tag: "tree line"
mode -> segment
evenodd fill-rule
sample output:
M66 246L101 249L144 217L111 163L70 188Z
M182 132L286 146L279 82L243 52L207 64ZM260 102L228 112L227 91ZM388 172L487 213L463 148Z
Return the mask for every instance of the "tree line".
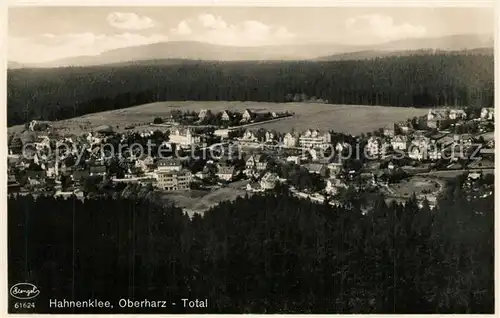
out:
M434 54L420 54L379 58L369 60L329 61L263 62L222 62L192 61L182 64L164 65L152 64L41 69L27 69L7 70L8 125L20 124L32 119L58 120L96 112L123 108L158 101L181 101L186 100L209 101L234 101L287 102L313 100L335 104L352 104L415 107L429 107L446 105L484 107L493 106L493 56L441 52Z
M36 301L36 312L72 313L72 309L48 309L48 298L80 300L94 298L115 302L113 312L190 313L395 313L403 314L458 313L479 314L493 313L494 303L494 201L493 196L469 198L463 185L466 178L461 177L450 183L435 209L431 211L426 201L420 208L414 196L406 204L386 203L382 196L375 197L368 213L362 214L357 203L347 207L316 204L290 196L285 186L278 187L274 192L237 199L233 202L223 202L201 216L197 214L191 218L175 206L160 206L157 199L143 200L130 192L127 197L101 197L87 200L21 197L8 199L8 277L9 285L26 281L34 284L42 291ZM179 301L188 297L208 300L208 309L186 309L178 305L163 309L120 309L116 304L119 298ZM363 200L361 192L351 197L350 201ZM95 314L100 311L91 309L76 311Z

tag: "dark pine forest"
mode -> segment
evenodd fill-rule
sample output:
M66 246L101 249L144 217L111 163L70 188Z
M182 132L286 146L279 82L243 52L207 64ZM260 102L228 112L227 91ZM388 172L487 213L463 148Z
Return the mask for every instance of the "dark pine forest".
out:
M485 107L493 105L493 55L488 54L440 53L422 53L406 56L378 58L368 60L273 62L219 62L197 61L169 62L155 61L124 65L44 69L20 69L8 71L8 125L22 124L31 119L50 120L59 120L90 113L123 108L158 101L198 100L203 101L253 101L284 102L293 101L294 94L303 94L335 104L354 104L410 107L428 107L450 105L462 107Z
M181 298L208 299L208 309L184 309L178 305L167 309L139 310L135 312L174 313L406 313L494 313L494 196L470 198L462 187L465 176L450 183L439 202L437 210L430 210L426 201L421 209L413 197L405 205L385 203L383 197L375 198L373 209L364 216L353 203L352 208L316 204L289 196L286 188L279 188L271 193L238 199L234 202L224 202L201 216L197 215L191 219L176 207L162 207L149 200L134 198L98 198L85 200L23 197L8 199L9 261L9 283L30 281L42 291L36 301L36 312L71 313L72 309L60 310L48 308L48 298L84 300L92 297L116 303L113 312L132 313L131 309L118 309L117 300L121 298L177 301L179 305ZM95 309L81 310L76 312L97 313Z

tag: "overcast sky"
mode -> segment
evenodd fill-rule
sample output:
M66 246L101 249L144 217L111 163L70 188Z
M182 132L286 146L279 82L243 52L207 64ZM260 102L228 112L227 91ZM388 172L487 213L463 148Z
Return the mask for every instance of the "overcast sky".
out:
M168 41L201 41L216 44L242 46L293 44L308 42L321 42L345 44L375 44L404 38L433 37L456 34L494 34L494 11L490 8L313 8L276 8L166 7L43 7L31 8L9 8L9 26L8 60L24 63L35 63L82 55L95 55L110 49Z

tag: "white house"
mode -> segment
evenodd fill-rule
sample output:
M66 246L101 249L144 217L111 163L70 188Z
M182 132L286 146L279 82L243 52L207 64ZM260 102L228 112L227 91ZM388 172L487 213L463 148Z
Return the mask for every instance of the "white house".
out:
M449 112L449 118L453 120L464 119L466 119L467 116L464 110L462 109L451 109Z
M187 170L175 171L166 171L156 170L155 174L157 181L156 186L163 190L169 191L186 190L190 190L190 184L192 180L192 176L191 172Z
M381 142L378 138L374 137L370 137L366 146L366 153L371 159L376 158L380 155L381 143Z
M338 153L342 153L343 150L344 152L344 150L349 148L351 146L346 142L337 142L337 144L335 146L335 151Z
M402 133L407 134L412 130L411 124L407 122L409 121L402 121L395 124L395 127L399 127L398 128Z
M235 171L234 166L222 166L222 165L218 167L216 175L219 179L226 181L231 181L235 175Z
M409 141L408 142L408 137L404 135L397 135L391 140L391 144L394 150L402 150L406 151L408 147Z
M286 158L286 159L287 162L291 162L298 165L299 163L300 165L300 157L298 156L290 156Z
M426 150L416 146L412 147L408 154L409 158L413 159L414 160L423 160L424 156L425 156Z
M473 180L477 180L481 177L481 173L479 172L472 172L468 174L468 179Z
M260 154L255 154L250 156L246 162L246 168L249 169L255 169L259 171L265 170L268 166L269 162L267 156Z
M486 108L483 108L481 109L480 118L484 120L494 120L494 108L490 107Z
M327 149L331 142L331 137L330 133L326 132L321 132L317 130L308 130L301 135L300 135L299 139L299 143L302 148L320 148Z
M198 115L198 117L200 121L205 119L207 117L208 113L209 112L205 109L201 109Z
M330 195L335 195L338 191L339 188L347 188L347 186L344 182L339 179L335 178L330 178L326 181L325 192Z
M135 162L135 167L141 169L142 171L146 171L148 170L148 166L152 165L154 163L154 159L151 156L145 155L140 158L137 158Z
M182 168L181 162L177 159L170 158L168 159L163 159L158 161L157 164L157 171L162 172L167 172L180 171Z
M298 139L296 135L291 133L288 133L284 136L283 141L283 146L289 148L298 146L297 145Z
M443 149L439 148L441 147L434 146L430 146L427 152L428 159L431 160L435 161L439 160L443 158Z
M271 131L266 131L265 138L268 143L273 141L276 140L277 137L275 133Z
M258 141L258 139L254 132L250 130L246 130L244 134L240 139L242 141L250 141L254 142Z
M221 137L222 138L228 138L229 134L229 129L218 129L214 131L214 135L217 136Z
M474 141L473 137L469 134L465 134L459 135L460 134L456 134L452 137L454 138L454 143L457 145L461 145L466 148L471 147L474 142Z
M223 121L229 121L230 119L231 118L229 113L227 113L229 112L225 110L222 112L221 119Z
M327 167L329 171L330 176L335 175L341 171L343 167L342 163L340 162L332 162L327 165Z
M253 114L250 110L246 109L243 114L242 116L242 120L241 121L243 122L247 122L252 120L253 118Z
M86 139L91 145L100 144L102 142L102 138L100 138L96 136L93 135L92 132L89 132L86 138Z
M199 178L200 179L205 179L213 175L213 169L211 169L211 165L206 164L203 170L196 173L195 176Z
M58 167L59 165L57 161L55 162L48 162L45 169L48 177L56 177L60 174L59 173Z
M184 146L188 146L199 143L200 141L200 137L195 135L191 130L190 128L184 129L180 128L176 128L170 132L169 139L170 142L176 144Z
M44 137L39 137L37 142L35 142L35 146L37 150L41 150L45 148L50 148L50 138L47 136L42 136Z
M274 189L278 181L278 177L275 173L267 172L262 178L260 181L260 185L262 189L267 190Z
M427 200L429 205L429 208L432 210L436 207L437 203L437 197L434 195L423 195L418 197L418 204L419 208L423 208L423 204L424 200Z

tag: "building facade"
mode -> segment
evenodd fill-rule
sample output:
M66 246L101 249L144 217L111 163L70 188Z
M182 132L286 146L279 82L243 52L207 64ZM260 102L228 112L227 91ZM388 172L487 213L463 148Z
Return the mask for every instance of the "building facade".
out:
M250 171L252 170L261 171L262 171L268 168L269 162L268 158L266 156L259 154L254 154L256 155L251 155L246 162L246 169Z
M157 188L167 191L190 190L190 184L192 180L192 176L191 172L187 170L175 171L164 171L156 170Z
M170 142L176 144L184 146L188 146L200 143L200 137L195 135L191 130L192 129L186 128L188 129L174 129L174 130L170 132L169 139Z
M221 120L224 121L229 121L231 117L230 116L228 112L229 111L223 111L221 116Z
M326 149L330 145L331 141L331 135L327 132L321 132L317 130L308 130L299 137L299 145L303 148L319 148Z
M173 159L172 158L168 159L163 159L158 161L157 164L157 171L162 172L162 173L180 171L182 168L181 162L177 159Z
M291 133L288 133L284 136L283 141L283 146L288 148L297 147L298 137Z
M243 114L242 117L242 122L248 122L252 120L253 118L253 114L250 110L246 109Z
M269 190L274 189L278 181L278 177L276 174L268 172L268 173L265 174L260 181L260 185L263 190Z
M391 141L391 146L392 146L394 150L402 150L406 151L407 150L409 141L408 142L408 137L403 135L396 135Z
M366 154L371 158L378 158L381 152L381 142L378 138L374 137L370 137L368 140L368 142L365 149L366 150Z
M480 118L484 120L494 120L494 108L482 108L480 115Z

